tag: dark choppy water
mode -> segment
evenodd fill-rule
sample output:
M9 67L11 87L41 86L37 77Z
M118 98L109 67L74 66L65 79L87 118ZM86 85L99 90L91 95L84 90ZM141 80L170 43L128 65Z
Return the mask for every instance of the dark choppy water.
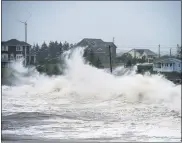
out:
M136 104L126 103L125 105L121 105L118 101L114 101L110 102L106 102L101 105L94 107L76 107L73 109L59 106L60 108L60 112L54 113L32 112L26 112L12 113L9 115L2 115L2 133L6 135L7 139L7 134L11 135L18 135L30 137L30 138L35 137L58 139L75 139L98 140L106 140L137 141L179 141L181 136L181 117L179 113L174 111L169 110L164 107L155 105L149 105L140 103ZM114 105L115 109L112 109Z

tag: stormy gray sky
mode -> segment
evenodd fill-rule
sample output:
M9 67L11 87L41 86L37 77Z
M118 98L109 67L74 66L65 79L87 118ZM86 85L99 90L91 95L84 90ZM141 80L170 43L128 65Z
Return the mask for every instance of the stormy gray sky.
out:
M159 43L163 49L170 47L176 47L177 44L181 44L181 1L150 1L146 2L138 1L134 2L134 1L89 1L91 2L83 1L70 1L66 2L52 1L34 1L30 2L22 1L2 1L2 40L6 40L13 39L24 40L24 25L16 21L18 20L25 21L31 13L32 16L28 19L28 43L32 44L37 43L41 44L44 41L48 43L51 41L67 41L71 43L76 43L85 38L100 38L107 42L112 41L113 37L115 37L115 43L118 47L118 49L132 48L136 47L144 48L142 47L157 49Z

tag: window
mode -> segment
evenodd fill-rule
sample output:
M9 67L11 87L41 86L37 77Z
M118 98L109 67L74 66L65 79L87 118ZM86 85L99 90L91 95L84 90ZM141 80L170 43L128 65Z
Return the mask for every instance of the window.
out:
M16 51L22 51L22 47L20 46L16 46Z
M102 49L100 48L98 48L97 51L102 51Z
M180 68L180 64L179 62L179 66Z
M95 45L95 42L93 40L92 45Z
M2 63L2 67L4 68L8 67L8 64L7 64L3 62Z
M27 52L27 54L29 54L31 49L30 48L29 46L26 46Z
M170 67L172 67L172 63L170 63Z
M161 63L156 63L155 66L157 68L161 68Z
M3 45L1 50L4 51L4 47Z
M2 54L2 59L4 60L8 60L8 54Z
M2 47L2 51L8 51L8 46L3 45Z
M23 57L22 54L16 54L16 60L18 60L22 58Z
M98 53L105 53L105 52L102 48L98 48L95 52Z

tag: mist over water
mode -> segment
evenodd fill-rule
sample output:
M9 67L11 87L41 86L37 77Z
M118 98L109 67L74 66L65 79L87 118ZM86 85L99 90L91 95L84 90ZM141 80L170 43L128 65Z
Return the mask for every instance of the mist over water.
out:
M86 139L130 141L180 141L181 135L181 85L176 85L166 79L160 75L144 75L136 74L135 69L127 70L123 67L119 67L114 70L112 75L109 71L102 69L98 69L86 63L83 57L83 49L79 48L65 53L64 54L65 63L64 74L59 76L47 76L43 74L39 74L34 67L28 68L24 68L21 63L16 63L12 64L13 73L15 77L12 86L2 86L2 106L3 134L30 135L28 136L61 139Z

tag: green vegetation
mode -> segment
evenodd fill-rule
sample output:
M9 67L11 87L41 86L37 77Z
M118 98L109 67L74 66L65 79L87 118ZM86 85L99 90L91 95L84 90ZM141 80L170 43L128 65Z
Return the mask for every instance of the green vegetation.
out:
M50 42L48 46L45 42L40 46L37 44L33 46L33 50L35 51L36 55L36 64L35 64L37 71L39 71L41 73L46 73L48 75L57 75L62 74L62 71L60 71L59 66L64 64L64 62L61 58L63 52L68 50L74 47L74 45L67 42L65 41L62 45L61 41L59 44L56 40L55 42L51 41Z
M58 75L63 73L61 72L59 66L60 66L64 65L64 61L61 58L62 53L74 47L75 45L67 43L69 42L64 42L62 45L61 41L59 44L57 41L53 42L51 41L48 46L45 42L44 42L40 48L38 44L37 44L33 46L33 48L37 55L37 61L36 66L35 64L37 70L41 73L45 73L48 75ZM100 59L94 53L92 49L91 51L85 50L83 55L88 62L92 65L98 68L103 68L103 66Z

